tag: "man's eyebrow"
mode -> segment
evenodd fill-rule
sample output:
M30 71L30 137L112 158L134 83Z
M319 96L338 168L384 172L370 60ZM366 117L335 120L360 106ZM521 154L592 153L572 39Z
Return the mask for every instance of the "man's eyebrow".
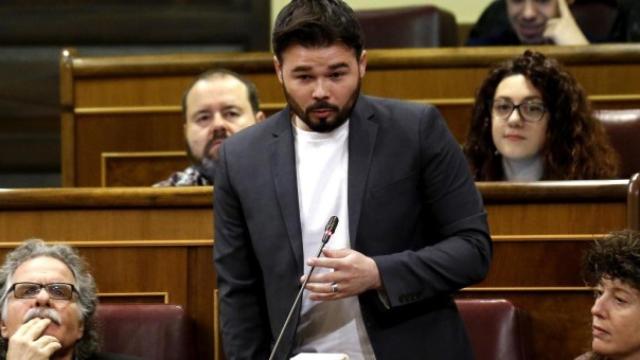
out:
M241 106L234 104L227 104L225 105L224 105L220 108L224 111L225 110L242 110Z
M349 64L345 62L342 62L334 64L328 66L329 70L333 71L338 69L345 68L349 68ZM303 65L299 65L301 66L294 67L291 72L307 72L312 70L312 66Z
M189 117L192 118L202 114L209 114L212 112L207 109L201 109L192 113Z
M332 70L336 70L342 68L349 68L349 65L345 62L340 62L342 63L333 64L329 66L329 69Z
M292 72L306 72L311 70L311 66L301 65L299 66L297 66L292 69Z

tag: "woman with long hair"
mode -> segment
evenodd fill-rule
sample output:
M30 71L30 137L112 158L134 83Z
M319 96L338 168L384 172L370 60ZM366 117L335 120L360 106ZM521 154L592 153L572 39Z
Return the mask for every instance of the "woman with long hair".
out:
M617 173L618 161L614 150L610 145L602 124L593 116L585 92L572 75L562 68L557 61L548 58L538 52L526 50L523 54L492 69L478 91L473 111L471 126L464 148L476 181L521 181L599 179L614 178Z

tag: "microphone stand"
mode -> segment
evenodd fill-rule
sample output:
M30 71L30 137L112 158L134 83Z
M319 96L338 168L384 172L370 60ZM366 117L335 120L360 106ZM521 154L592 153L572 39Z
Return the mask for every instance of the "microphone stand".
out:
M301 299L304 290L316 266L314 264L310 269L303 283L298 292L293 304L283 325L269 357L269 360L273 360L276 353L278 347L280 343L297 306ZM320 257L321 254L324 247L333 233L336 227L338 222L338 218L336 216L332 216L329 221L325 229L325 234L322 240L322 243L316 257Z

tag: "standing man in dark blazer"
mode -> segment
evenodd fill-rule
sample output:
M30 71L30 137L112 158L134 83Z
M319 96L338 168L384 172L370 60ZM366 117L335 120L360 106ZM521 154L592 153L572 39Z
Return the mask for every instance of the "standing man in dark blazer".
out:
M352 359L472 359L472 351L451 294L485 278L491 259L491 244L484 208L458 144L454 140L436 108L360 95L360 85L366 69L367 55L363 48L362 32L353 12L342 0L294 0L279 12L272 37L275 69L288 103L287 109L223 142L216 172L214 205L216 224L214 254L218 280L223 346L228 359L267 359L309 266L317 266L306 287L304 295L275 355L280 360L302 352L345 353ZM315 257L326 221L335 214L341 221L321 257Z

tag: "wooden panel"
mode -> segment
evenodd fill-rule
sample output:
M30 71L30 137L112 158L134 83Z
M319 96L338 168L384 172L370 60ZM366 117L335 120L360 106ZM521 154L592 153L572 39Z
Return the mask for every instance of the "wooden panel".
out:
M181 170L188 166L189 160L185 151L180 152L131 152L109 153L102 153L101 181L102 187L143 186L149 186L159 181L166 179L173 173Z
M476 287L567 287L582 286L583 282L580 275L581 255L599 235L586 236L582 237L572 236L563 238L559 237L538 238L523 241L523 235L507 240L494 235L494 250L492 266L488 277ZM611 228L620 229L625 226ZM566 254L566 256L557 256L561 254Z
M120 119L116 115L92 116L86 119L79 117L75 123L76 137L76 150L83 153L77 157L76 166L77 181L81 184L100 186L100 160L102 152L141 151L152 151L181 150L185 148L185 141L183 136L182 121L175 117L164 114L133 114L124 119Z
M281 87L273 73L273 62L271 53L227 53L223 54L189 54L146 56L96 57L76 57L69 55L64 60L61 76L66 85L60 90L63 109L62 144L62 166L64 186L99 186L99 154L103 152L136 151L175 151L184 149L179 110L181 94L199 72L212 67L226 67L243 74L256 83L263 104L268 113L273 113L284 106L284 97ZM362 87L366 94L432 103L440 108L457 140L462 142L466 135L475 92L492 64L520 54L525 49L518 47L494 47L488 48L393 49L369 51L367 73ZM640 44L596 45L588 47L542 47L536 48L564 62L592 97L596 108L640 108L640 83L629 79L640 78Z
M490 214L489 218L492 234L578 234L599 234L605 232L609 229L624 227L626 220L626 204L618 202L600 202L594 203L586 202L584 203L550 203L528 204L487 204Z

